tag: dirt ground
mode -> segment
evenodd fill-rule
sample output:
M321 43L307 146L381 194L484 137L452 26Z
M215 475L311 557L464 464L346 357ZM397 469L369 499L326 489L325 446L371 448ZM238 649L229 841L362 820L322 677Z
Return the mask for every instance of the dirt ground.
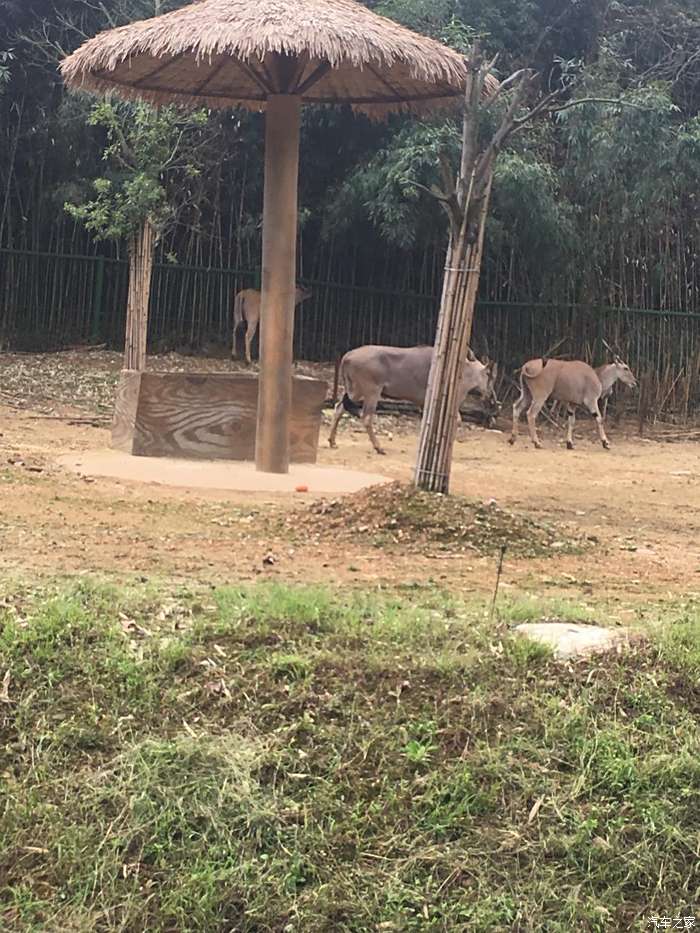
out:
M56 465L57 456L75 451L105 449L109 444L108 417L120 362L118 354L0 355L0 572L19 579L93 572L123 578L163 578L221 584L266 577L312 582L348 581L364 585L438 583L462 593L486 593L493 588L496 560L467 554L446 556L428 552L389 555L365 542L320 545L312 540L292 546L279 520L286 511L308 507L308 496L192 490L73 475ZM452 491L587 533L594 539L583 555L553 554L544 560L506 558L503 582L506 591L601 600L628 605L700 593L700 444L692 433L685 441L671 434L639 438L633 429L609 428L613 450L605 453L595 441L592 421L580 420L577 451L565 451L562 433L544 428L546 450L534 451L524 439L512 450L507 444L505 418L494 431L464 426L456 448ZM336 451L327 448L328 418L322 429L320 464L381 473L394 479L409 480L416 449L418 419L385 415L378 419L388 456L376 456L359 424L347 417L340 431ZM221 369L231 364L170 357L155 361L159 369ZM330 375L328 368L308 366L300 370Z

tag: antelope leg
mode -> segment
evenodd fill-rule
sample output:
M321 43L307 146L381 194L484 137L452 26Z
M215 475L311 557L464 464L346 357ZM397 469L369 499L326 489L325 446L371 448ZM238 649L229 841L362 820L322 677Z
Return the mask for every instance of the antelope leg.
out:
M536 424L536 419L544 403L545 402L537 402L533 400L527 412L527 419L529 435L536 449L540 449L542 445L541 444L537 433Z
M369 410L365 407L362 414L362 421L365 427L371 442L376 452L381 455L385 455L385 451L380 446L375 434L373 424L373 420L375 412L375 407L370 408Z
M337 446L335 439L339 423L345 410L342 399L335 407L331 428L328 440L330 448L336 448Z
M574 450L573 433L575 422L575 410L574 406L569 406L567 410L567 449Z
M595 418L597 425L600 439L604 449L610 449L610 444L606 435L602 416L599 409L597 401L591 411L591 412Z
M513 421L512 432L508 442L512 445L514 444L518 435L518 426L519 420L526 406L526 398L523 391L520 396L513 405Z

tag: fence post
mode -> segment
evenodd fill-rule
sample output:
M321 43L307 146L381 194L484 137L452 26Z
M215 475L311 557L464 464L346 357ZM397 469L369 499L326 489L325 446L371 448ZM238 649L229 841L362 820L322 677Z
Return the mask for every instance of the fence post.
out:
M100 255L96 260L95 282L94 287L93 310L93 319L92 334L93 338L97 343L102 335L102 330L104 295L105 258Z
M596 343L601 349L605 347L603 343L605 332L603 314L600 310L594 311L596 322ZM595 359L597 348L594 344L593 350L594 358L591 362L595 364Z

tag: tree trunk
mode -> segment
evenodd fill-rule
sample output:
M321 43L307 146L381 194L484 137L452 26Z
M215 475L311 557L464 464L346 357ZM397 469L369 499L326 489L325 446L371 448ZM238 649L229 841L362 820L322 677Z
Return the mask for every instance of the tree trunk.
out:
M156 243L155 230L150 220L146 220L141 230L132 236L129 242L130 270L127 311L124 369L145 371L148 318L153 263Z

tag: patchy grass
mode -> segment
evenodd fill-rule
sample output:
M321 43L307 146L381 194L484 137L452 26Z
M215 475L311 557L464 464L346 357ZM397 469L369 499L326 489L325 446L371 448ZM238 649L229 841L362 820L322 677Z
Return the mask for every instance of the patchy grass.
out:
M634 653L561 666L546 650L511 636L505 624L488 625L482 605L466 605L428 588L407 595L275 586L198 591L103 587L84 584L38 594L17 588L0 602L0 777L4 788L0 816L0 928L16 931L253 931L570 930L648 929L647 917L698 914L698 873L700 612L694 604L674 609ZM510 606L511 621L535 617L536 605ZM557 606L556 613L576 618L580 608Z
M591 623L596 621L596 612L593 606L564 599L551 598L541 599L529 594L520 596L500 598L498 605L498 613L501 619L510 623L515 624L530 622L553 621L584 623Z
M581 541L573 537L571 532L501 509L494 503L484 503L457 496L436 496L397 482L367 489L352 497L316 502L283 518L283 525L289 534L321 541L325 539L363 541L385 549L413 547L433 548L439 551L473 552L486 555L498 553L503 546L514 555L536 557L560 553L575 553L581 548Z

